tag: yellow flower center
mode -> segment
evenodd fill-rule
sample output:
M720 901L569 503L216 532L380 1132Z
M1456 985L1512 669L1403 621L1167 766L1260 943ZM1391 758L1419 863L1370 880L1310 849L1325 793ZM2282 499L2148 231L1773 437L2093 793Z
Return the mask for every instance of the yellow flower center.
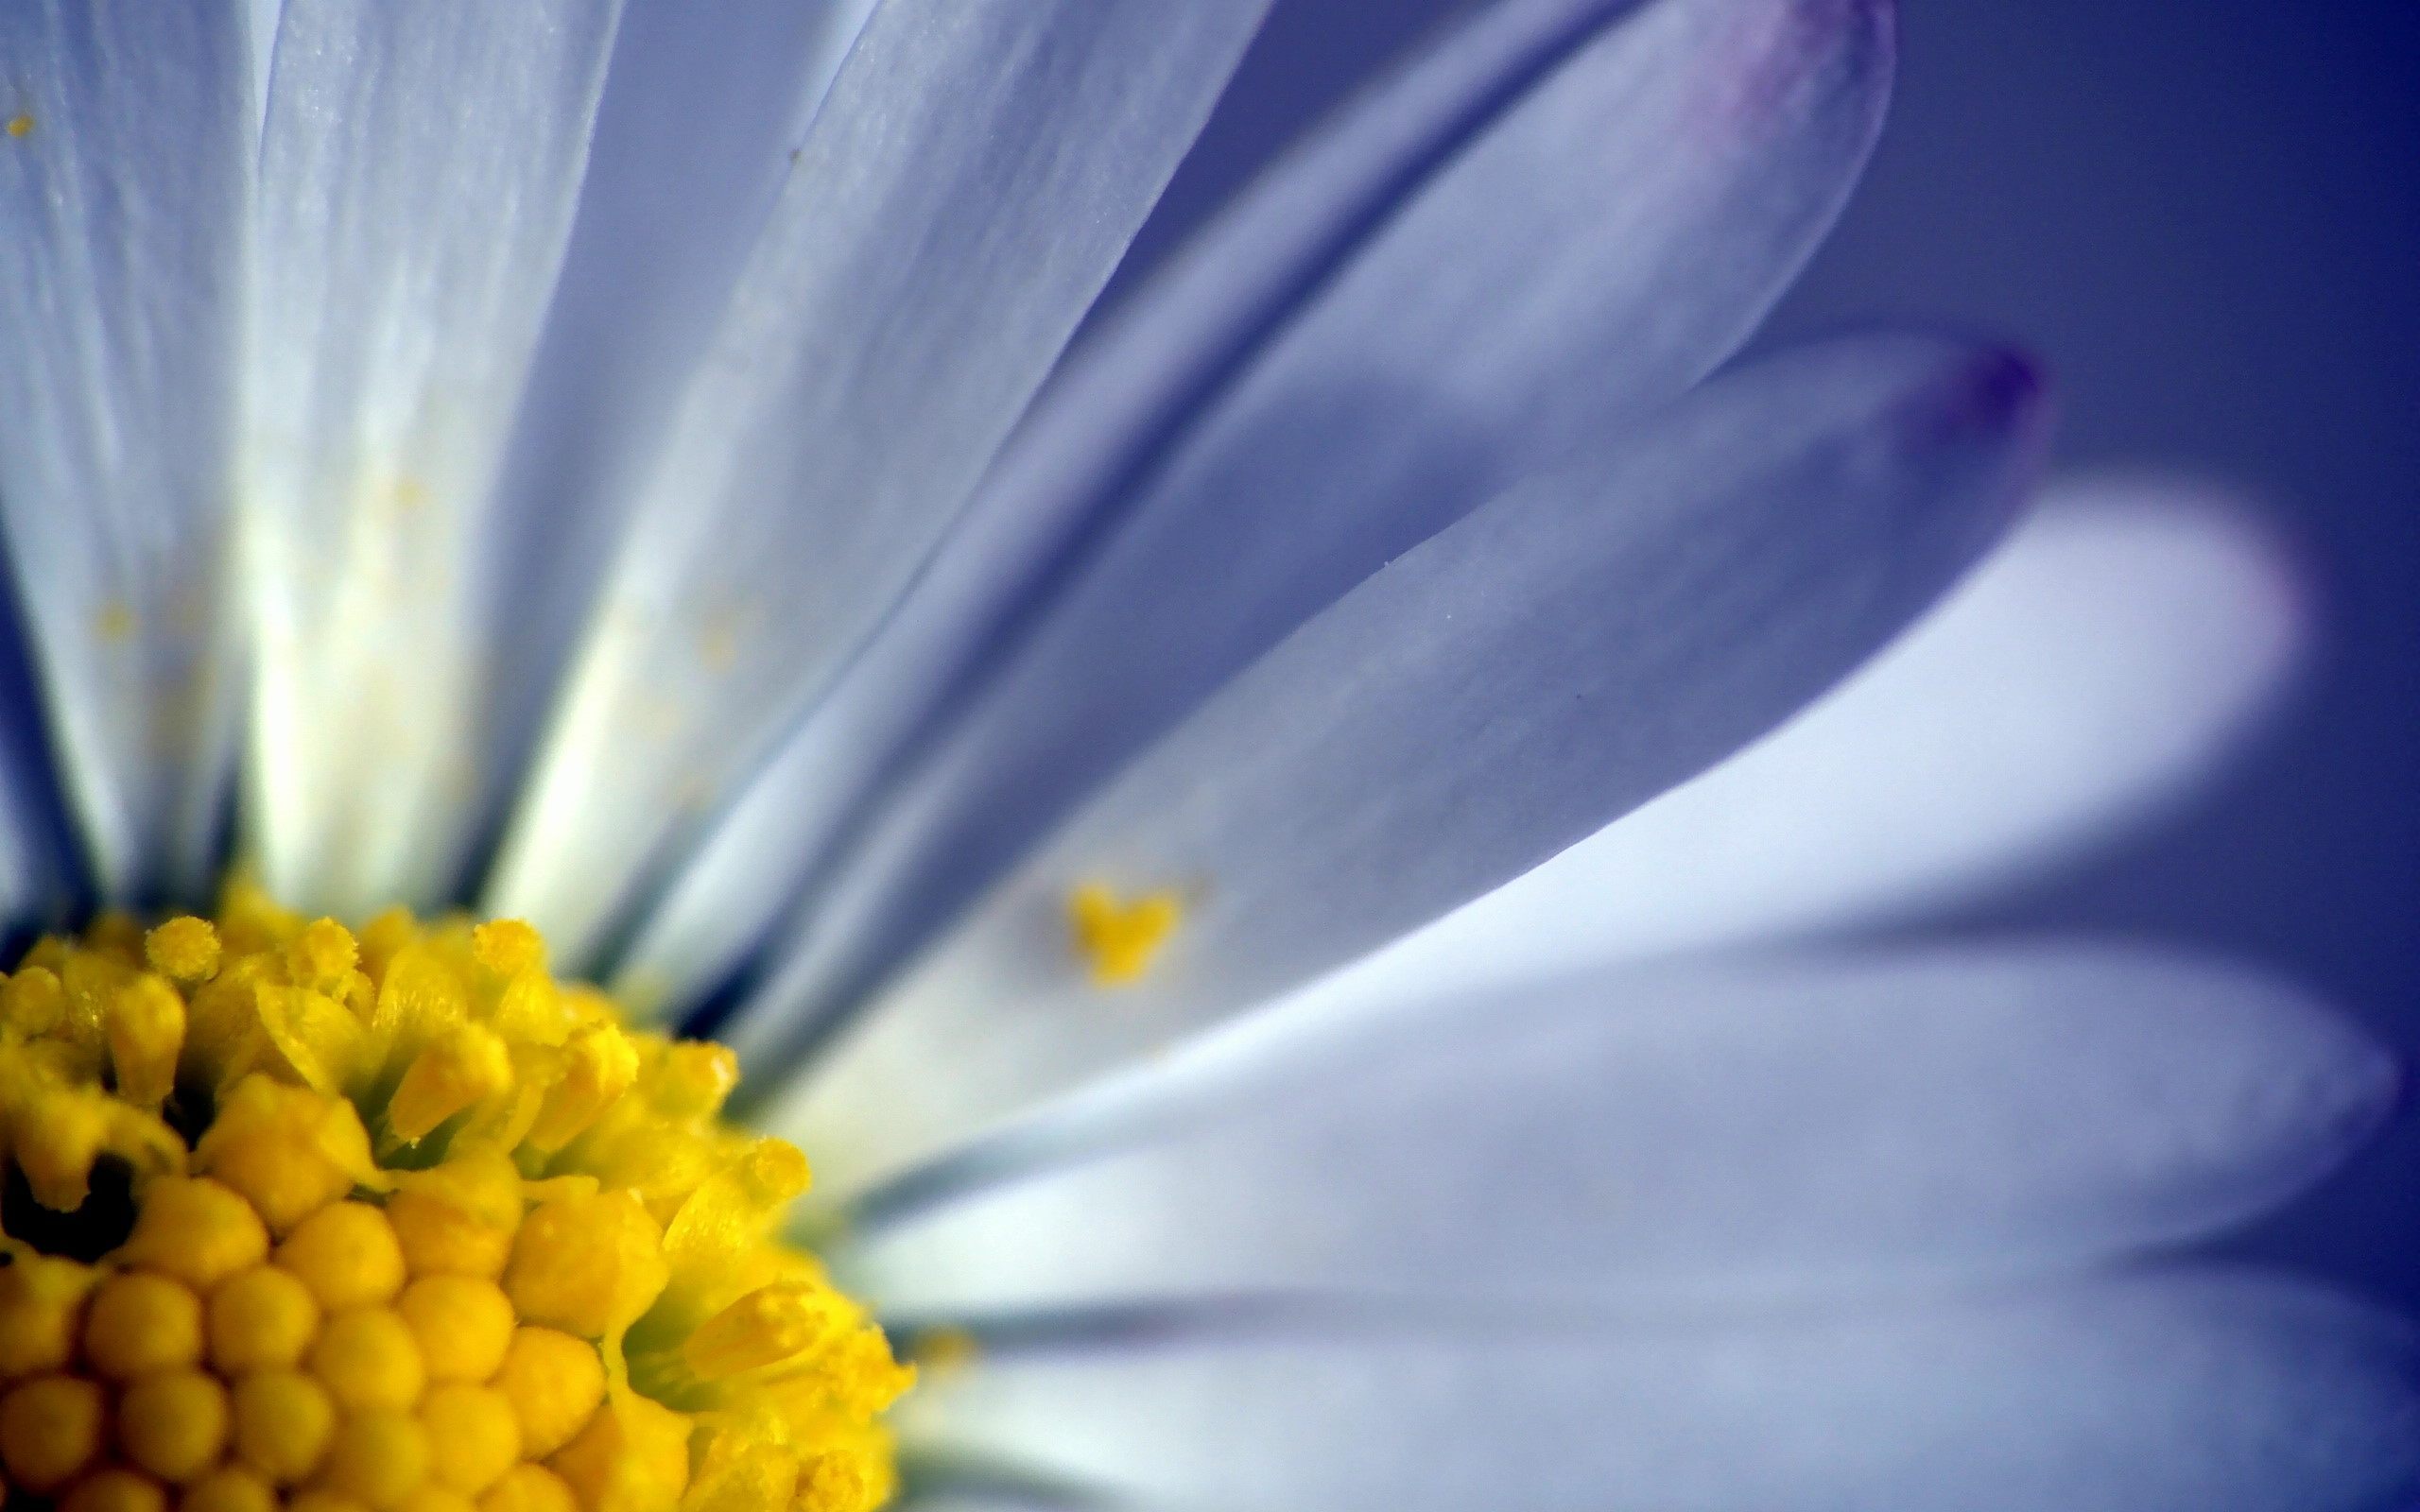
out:
M239 882L214 920L176 917L149 931L109 915L78 939L43 938L0 984L0 1481L8 1512L265 1512L281 1506L328 1512L870 1512L894 1489L892 1443L877 1418L913 1380L871 1317L776 1231L809 1174L797 1149L717 1121L737 1072L728 1050L630 1030L602 993L549 976L543 940L526 924L384 915L357 930L289 914Z

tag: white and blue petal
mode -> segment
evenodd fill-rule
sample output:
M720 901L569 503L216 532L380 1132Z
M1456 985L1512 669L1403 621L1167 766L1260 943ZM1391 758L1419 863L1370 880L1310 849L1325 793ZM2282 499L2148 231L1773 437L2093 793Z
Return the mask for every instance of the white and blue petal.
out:
M1917 1300L1888 1311L1660 1317L1218 1314L1145 1318L1085 1343L1002 1333L976 1367L926 1383L904 1408L908 1422L962 1463L1011 1469L1127 1506L1284 1512L1305 1507L1520 1512L1723 1512L1781 1506L1811 1512L2369 1512L2420 1491L2420 1349L2408 1324L2312 1287L2246 1275L2180 1272L1979 1298Z
M530 916L574 955L594 942L666 840L803 712L900 593L1029 403L1199 129L1263 13L1267 0L1211 0L1173 9L1155 0L894 0L876 10L839 72L631 507L630 525L488 896L493 910Z
M50 733L83 846L104 888L122 897L206 885L230 768L237 666L223 613L231 407L227 375L237 337L255 121L248 9L234 0L209 0L155 13L150 9L31 2L0 9L0 517L32 660L48 698Z
M2040 943L1869 956L1789 956L1580 976L1340 1011L1318 992L1024 1133L1020 1170L1013 1145L892 1190L854 1213L838 1261L857 1291L912 1314L1281 1290L1412 1291L1445 1284L1490 1294L1676 1298L1834 1296L2075 1267L2224 1229L2300 1191L2378 1126L2395 1095L2396 1069L2383 1050L2297 989L2237 968L2139 948Z
M1373 996L1837 929L1938 910L2050 866L2177 801L2263 724L2306 665L2314 637L2310 593L2289 551L2231 498L2183 482L2109 477L2060 484L1968 582L1870 666L1767 738L1518 880L1349 970L1335 990Z
M686 988L729 968L821 868L852 819L898 808L918 833L916 854L891 853L903 891L927 886L936 868L961 888L985 880L1096 782L1312 612L1493 492L1675 394L1736 348L1826 231L1870 147L1892 75L1888 8L1867 4L1543 0L1495 7L1409 75L1373 97L1218 224L1059 384L898 615L717 828L638 946L633 966L654 988Z
M879 1139L888 1161L912 1161L1012 1110L1342 964L1527 869L1764 732L1862 661L1918 614L1996 538L2028 486L2044 410L2032 372L2006 353L1925 338L1881 336L1831 343L1772 359L1705 387L1570 472L1513 490L1396 559L1265 657L1107 788L819 1058L774 1122L826 1153ZM819 944L735 1037L763 1075L862 997L930 920L876 896L873 907L821 910ZM1065 899L1092 883L1132 893L1176 888L1188 897L1185 922L1146 980L1114 995L1091 984L1064 941Z
M530 0L508 6L358 6L344 0L287 0L282 10L264 130L237 472L242 579L257 655L247 810L264 882L297 905L352 914L441 896L455 880L475 805L483 661L492 616L503 611L494 483L573 220L619 0Z

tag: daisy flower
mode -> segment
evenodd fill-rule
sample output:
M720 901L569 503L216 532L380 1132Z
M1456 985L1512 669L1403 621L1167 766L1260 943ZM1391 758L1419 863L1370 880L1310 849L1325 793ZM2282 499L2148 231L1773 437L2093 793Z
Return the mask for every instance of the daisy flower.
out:
M1878 130L1893 60L1887 0L1498 0L1299 149L1148 289L1066 351L1256 31L1268 0L22 0L0 8L0 509L9 566L0 902L26 935L0 988L0 1479L9 1511L867 1512L877 1506L2338 1508L2383 1503L2420 1476L2412 1336L2401 1322L2303 1282L2166 1258L2295 1194L2378 1124L2395 1077L2374 1045L2295 988L2242 968L2117 941L1856 946L1818 938L1941 904L2148 810L2218 758L2288 680L2308 627L2285 555L2209 490L2131 479L2036 486L2047 403L2024 358L1947 335L1874 332L1732 361L1839 211Z

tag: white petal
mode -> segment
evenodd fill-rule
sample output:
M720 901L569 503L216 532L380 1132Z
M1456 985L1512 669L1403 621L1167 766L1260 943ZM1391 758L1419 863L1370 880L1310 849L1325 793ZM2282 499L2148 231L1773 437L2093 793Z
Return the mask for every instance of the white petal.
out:
M2110 480L2065 484L1959 592L1865 670L1768 738L1523 877L1340 974L1334 991L1382 997L1391 993L1835 928L1942 907L2067 856L2174 800L2209 774L2274 705L2305 661L2312 635L2307 593L2278 542L2227 500L2184 485Z
M122 897L203 883L229 769L233 662L219 611L228 496L229 396L252 146L251 53L245 7L228 2L150 8L35 2L0 6L0 120L23 122L0 140L0 500L11 565L82 833L105 888Z
M1842 341L1768 361L1703 389L1580 472L1505 496L1398 558L1278 647L1125 774L983 904L834 1047L786 1110L834 1179L835 1151L879 1137L888 1161L909 1162L1022 1106L1291 988L1508 879L1765 730L1869 655L1988 546L2028 481L2043 412L2031 373L2005 354L1914 337ZM735 1038L760 1069L850 1008L925 920L908 911L856 913L838 902L817 919L824 946ZM1098 989L1065 939L1066 899L1095 882L1127 895L1173 887L1188 896L1184 921L1145 980L1115 993Z
M2389 1056L2299 991L2240 971L2152 952L2039 945L1602 974L1334 1016L1310 1005L1176 1067L1138 1074L1123 1112L1055 1131L1044 1168L951 1199L938 1188L891 1195L941 1206L851 1225L850 1275L886 1305L924 1312L1290 1287L1415 1289L1442 1279L1487 1293L1768 1294L2023 1273L2209 1233L2260 1212L2321 1175L2382 1121L2397 1085Z
M1149 1324L1091 1349L1005 1346L973 1370L920 1387L906 1410L956 1446L1150 1505L1277 1512L1321 1507L1414 1512L1726 1512L1780 1507L1799 1512L2345 1512L2384 1506L2420 1487L2420 1395L2410 1327L2329 1295L2276 1280L2188 1274L1878 1314L1620 1323L1347 1320Z
M527 761L570 651L620 536L636 470L650 459L776 200L797 146L873 0L718 0L704 13L695 0L630 0L616 37L574 229L509 456L502 490L510 502L510 574L527 587L496 630L493 749L486 802L499 810Z
M575 955L591 943L669 834L795 719L906 584L1026 406L1190 143L1266 9L1257 0L890 0L850 53L635 505L631 528L490 895L493 910L532 917Z
M1594 0L1495 7L1276 174L1182 262L1050 396L898 615L716 831L633 954L636 975L676 988L728 969L806 884L844 824L887 802L911 731L921 742L925 854L964 879L994 867L1227 678L1369 573L1521 474L1557 464L1574 444L1674 395L1732 352L1813 249L1862 165L1889 88L1892 48L1883 7L1668 0L1642 8ZM1013 812L1023 829L986 825L987 855L971 854L964 828ZM986 662L971 694L966 663Z
M472 768L488 615L497 611L493 484L572 220L596 101L620 8L616 0L517 0L512 5L359 5L351 0L285 0L275 59L261 164L257 287L250 339L247 426L241 453L244 562L260 657L250 799L264 881L295 904L351 914L433 896L453 881L478 778Z

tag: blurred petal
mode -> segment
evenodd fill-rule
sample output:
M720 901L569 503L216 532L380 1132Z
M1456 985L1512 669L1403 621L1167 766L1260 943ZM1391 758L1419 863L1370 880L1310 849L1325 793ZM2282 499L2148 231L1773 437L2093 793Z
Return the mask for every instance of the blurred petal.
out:
M152 8L28 2L0 6L0 118L14 122L0 146L0 517L35 663L51 700L51 729L83 839L105 887L120 897L207 885L233 746L232 652L220 620L231 417L228 404L254 127L247 9L230 2Z
M1276 649L1126 773L912 971L814 1071L780 1121L818 1149L830 1180L838 1150L878 1140L887 1160L912 1162L998 1117L1299 984L1522 871L1763 731L1854 666L1922 609L1990 543L2027 485L2043 410L2031 372L2006 354L1910 336L1841 341L1773 359L1702 390L1586 469L1505 496L1394 561ZM735 1037L758 1068L771 1067L889 968L922 919L834 907L818 916L829 945ZM1188 899L1183 925L1145 980L1113 994L1094 986L1066 940L1065 907L1075 887L1098 883L1128 896L1172 887Z
M2261 1212L2328 1169L2385 1117L2397 1081L2385 1052L2299 991L2240 971L2153 952L2039 945L1606 974L1337 1015L1279 1014L1181 1068L1139 1074L1126 1115L1028 1174L889 1223L852 1223L851 1274L885 1304L921 1312L1292 1287L1416 1289L1440 1282L1493 1294L1772 1294L2028 1272L2209 1233Z
M2051 864L2175 799L2211 773L2275 704L2305 660L2312 636L2308 593L2277 542L2228 502L2176 483L2104 481L2060 486L1972 579L1869 667L1771 736L1512 883L1343 972L1332 990L1373 997L1854 924L1943 906Z
M574 955L590 946L666 841L801 713L905 586L1045 378L1200 128L1267 7L1261 0L891 0L873 15L838 78L633 506L631 528L490 894L492 910L534 918Z
M1371 572L1495 491L1700 378L1744 338L1827 229L1867 154L1890 84L1890 32L1883 6L1667 0L1645 7L1557 1L1496 6L1413 73L1370 100L1229 217L1061 385L895 621L718 827L633 954L637 975L679 988L725 970L759 937L850 819L891 800L871 795L901 766L900 740L934 720L943 733L913 787L920 846L895 856L898 890L978 886L1096 783L1278 639ZM973 710L955 708L969 662L992 659ZM1038 593L1048 599L1027 644L1020 614ZM1059 558L1078 534L1094 543L1080 561Z
M493 484L572 222L594 112L620 8L616 0L521 0L511 5L363 6L349 0L285 0L263 146L242 490L245 570L259 653L250 808L265 882L296 905L351 915L433 897L453 881L479 778L472 766L489 618L498 608Z
M2244 1276L2184 1273L1885 1313L1601 1323L1331 1325L1318 1332L1175 1323L1086 1349L1003 1346L976 1368L925 1384L905 1409L960 1448L1072 1477L1139 1503L1274 1512L1326 1506L1412 1512L1623 1508L1645 1512L1900 1508L1958 1512L2321 1512L2382 1507L2420 1487L2420 1395L2413 1332L2403 1322L2314 1289Z

